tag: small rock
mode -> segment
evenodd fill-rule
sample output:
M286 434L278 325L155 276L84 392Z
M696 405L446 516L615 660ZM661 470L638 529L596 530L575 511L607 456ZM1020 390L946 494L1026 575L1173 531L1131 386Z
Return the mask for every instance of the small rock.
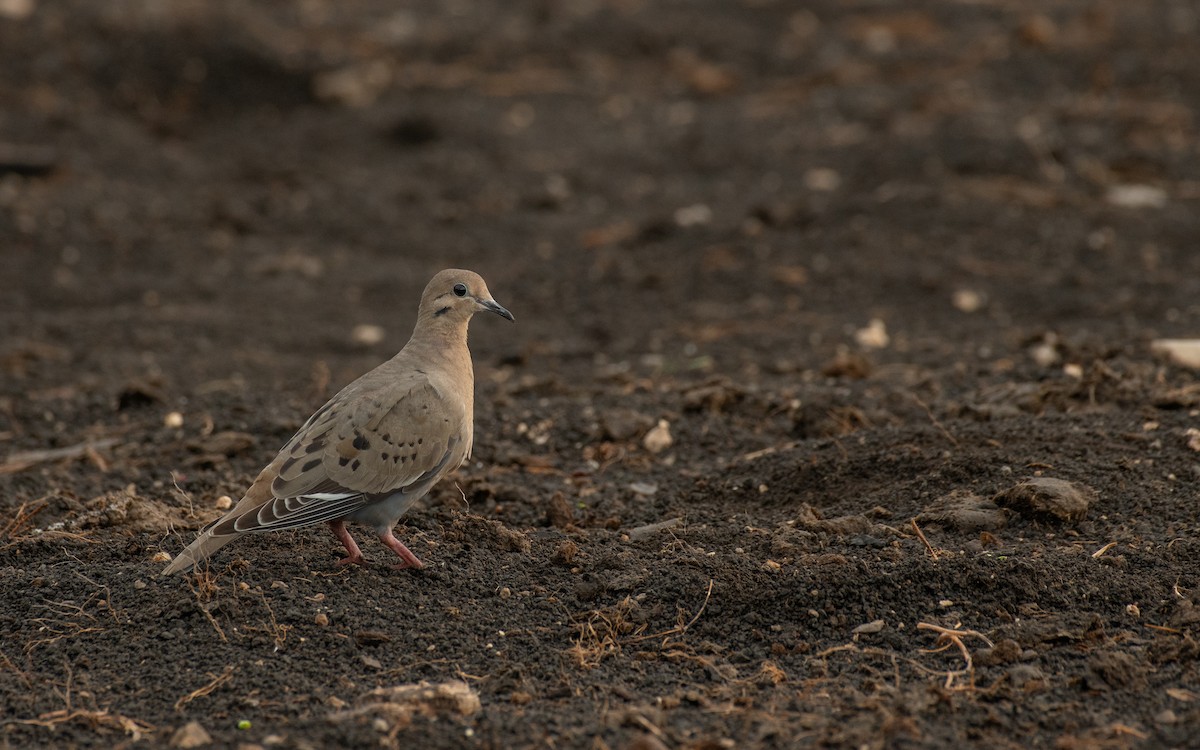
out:
M644 482L634 482L629 485L629 489L637 495L646 496L652 496L657 492L658 488L657 484Z
M176 748L197 748L211 744L212 738L199 722L192 721L179 728L173 735L170 741L170 746Z
M184 422L184 417L179 411L172 411L165 415L163 423L166 428L177 429L183 426Z
M227 495L222 495L216 499L215 504L216 509L221 510L227 510L231 508L233 504L232 498Z
M656 454L661 452L671 447L673 440L670 430L670 425L668 421L664 419L660 419L655 427L648 431L643 440L644 447L650 452Z
M600 424L606 438L615 441L622 441L629 440L654 426L654 420L641 412L627 408L617 408L602 412L600 416Z
M1200 429L1194 428L1188 428L1185 433L1188 448L1193 451L1200 452Z
M360 661L366 666L373 669L382 669L382 663L377 658L363 653L360 657Z
M813 168L806 171L803 177L804 184L808 189L819 192L831 192L836 190L842 185L842 179L839 173L835 170L828 168Z
M952 296L952 303L955 308L964 313L974 313L981 309L985 303L985 299L984 295L977 291L965 288L956 290Z
M1189 368L1200 369L1200 339L1159 339L1151 342L1151 352L1165 356L1176 364Z
M0 17L16 20L22 20L28 17L34 12L35 6L34 0L0 0Z
M1024 516L1036 519L1045 519L1069 522L1081 520L1085 517L1094 493L1089 489L1064 480L1045 477L1038 477L1017 485L996 495L993 499L997 505L1009 508Z
M555 492L548 502L546 510L546 520L549 525L556 528L566 528L574 525L574 516L570 506L562 492Z
M1030 356L1039 366L1047 368L1058 363L1060 356L1054 343L1050 341L1043 341L1029 348L1029 352Z
M712 211L707 205L701 204L695 204L690 206L680 208L676 210L673 217L676 224L681 227L687 227L705 225L711 222L712 218Z
M1178 716L1172 709L1165 709L1154 716L1157 723L1170 725L1178 722Z
M1052 19L1042 14L1035 14L1028 18L1020 25L1019 34L1022 41L1032 46L1043 47L1049 47L1058 39L1058 26Z
M315 624L322 627L328 626L330 621L328 615L322 612L323 613L317 613L314 619Z
M363 346L372 346L381 342L385 337L385 331L381 326L369 324L361 324L356 326L352 329L351 336L353 343Z
M875 634L881 632L885 626L885 622L882 618L873 621L861 624L852 630L852 634L856 635L869 634Z
M879 349L887 347L890 342L890 337L887 331L885 322L879 318L873 318L866 327L860 329L855 332L855 340L860 346L870 349Z
M1167 203L1167 192L1160 187L1142 184L1119 184L1109 188L1106 195L1106 199L1110 204L1124 208L1138 209L1149 208L1162 208Z
M373 60L314 75L312 82L313 92L316 98L323 102L340 104L347 107L360 108L370 105L383 93L392 82L393 75L390 64L382 60Z
M150 559L151 562L157 564L170 562L172 559L171 555L164 551L158 551Z
M143 590L147 588L147 585L145 581L138 579L133 582L133 588L136 590Z

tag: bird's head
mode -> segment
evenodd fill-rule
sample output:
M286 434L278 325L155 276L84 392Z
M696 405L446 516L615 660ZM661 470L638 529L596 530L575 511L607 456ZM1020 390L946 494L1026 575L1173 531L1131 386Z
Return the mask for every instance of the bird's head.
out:
M495 301L482 277L471 271L459 269L447 269L436 274L424 290L419 309L419 320L466 323L476 311L487 311L495 313L509 320L514 320L512 313Z

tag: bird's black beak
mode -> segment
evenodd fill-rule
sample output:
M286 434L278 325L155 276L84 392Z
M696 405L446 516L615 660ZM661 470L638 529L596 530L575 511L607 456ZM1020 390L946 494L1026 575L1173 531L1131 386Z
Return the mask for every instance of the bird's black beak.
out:
M483 300L479 300L480 305L485 309L511 321L515 321L513 314L508 310L490 298Z

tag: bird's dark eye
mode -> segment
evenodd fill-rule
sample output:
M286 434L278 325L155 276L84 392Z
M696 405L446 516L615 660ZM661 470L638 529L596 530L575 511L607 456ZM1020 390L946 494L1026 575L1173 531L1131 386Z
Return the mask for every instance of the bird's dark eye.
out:
M453 292L456 296L461 297L465 297L467 293L467 288L463 283L459 283L454 285Z

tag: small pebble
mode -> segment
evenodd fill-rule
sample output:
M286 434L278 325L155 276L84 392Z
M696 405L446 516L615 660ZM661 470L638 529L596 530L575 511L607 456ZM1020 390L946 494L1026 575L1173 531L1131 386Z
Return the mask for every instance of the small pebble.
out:
M318 613L314 619L315 624L323 627L328 626L329 622L329 617L324 613Z
M673 439L670 430L670 425L667 420L659 419L655 427L648 432L643 439L643 445L650 453L660 453L673 445Z
M365 346L369 346L380 343L385 337L385 330L381 327L377 325L367 324L363 324L354 327L351 335L354 343Z

